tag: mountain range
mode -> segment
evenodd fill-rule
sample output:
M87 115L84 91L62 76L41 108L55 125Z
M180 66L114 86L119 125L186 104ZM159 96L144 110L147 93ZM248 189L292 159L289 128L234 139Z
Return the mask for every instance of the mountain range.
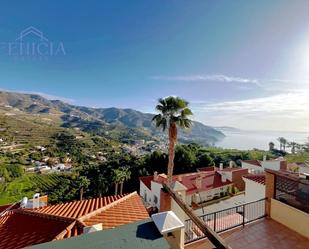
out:
M115 138L124 140L137 139L154 139L166 136L166 134L157 129L152 122L152 118L154 114L146 113L131 109L122 109L113 107L109 108L94 108L69 104L59 100L50 100L39 95L35 94L29 94L0 91L0 115L5 115L7 119L19 118L23 115L22 121L28 118L31 123L31 118L35 119L37 123L41 122L50 126L58 126L62 128L73 128L78 129L84 132L89 132L101 135L111 135ZM224 134L220 131L212 127L203 124L199 122L194 121L190 131L179 131L179 140L184 143L195 142L206 145L213 144L223 138Z

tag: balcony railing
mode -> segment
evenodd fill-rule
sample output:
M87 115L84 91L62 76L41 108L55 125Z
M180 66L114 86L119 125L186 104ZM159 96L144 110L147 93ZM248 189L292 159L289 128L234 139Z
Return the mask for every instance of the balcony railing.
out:
M292 177L288 177L280 175L275 175L275 199L276 199L289 205L294 207L307 213L309 213L309 180L299 179L293 179Z
M261 199L256 201L247 203L230 208L207 214L199 216L205 223L217 233L225 231L239 226L243 226L246 224L261 218L265 217L265 199ZM190 219L185 221L185 243L189 243L206 237L196 225Z

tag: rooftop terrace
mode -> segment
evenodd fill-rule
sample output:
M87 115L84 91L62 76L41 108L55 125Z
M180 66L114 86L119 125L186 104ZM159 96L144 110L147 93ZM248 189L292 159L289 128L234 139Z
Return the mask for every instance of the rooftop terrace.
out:
M309 248L309 239L308 239L285 226L273 220L273 219L266 218L252 223L240 228L238 228L221 233L220 235L232 249L259 249L263 248L272 249L289 249L294 248L301 249L305 249ZM213 248L213 246L208 239L203 239L186 245L184 249L208 249Z

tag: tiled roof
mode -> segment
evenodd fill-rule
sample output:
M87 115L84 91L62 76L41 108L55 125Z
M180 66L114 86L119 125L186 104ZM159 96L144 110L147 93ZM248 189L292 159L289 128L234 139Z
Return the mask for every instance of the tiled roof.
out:
M36 212L47 214L55 215L65 217L74 218L78 218L95 210L103 207L111 203L120 199L126 195L119 195L115 196L111 196L98 198L79 201L70 202L62 204L53 205L47 206L33 210Z
M242 176L245 178L256 182L261 184L265 185L265 174L248 174L250 175Z
M16 204L9 204L0 206L0 213L6 211L6 210L10 210L14 209L19 208L20 204L18 203L14 203Z
M107 207L102 209L102 211L94 214L93 216L90 214L90 217L85 219L81 219L88 227L95 224L102 223L103 225L103 229L107 229L116 227L122 225L145 219L149 218L149 215L144 206L138 194L136 192L131 195L113 203L113 207L111 208Z
M53 240L57 240L74 236L81 234L84 226L103 223L103 229L107 229L149 218L149 216L138 194L135 192L130 194L122 196L115 196L99 198L88 200L78 201L44 207L36 209L22 209L18 208L7 212L0 217L0 248L16 249Z
M33 213L21 210L13 210L15 211L10 211L0 218L0 248L7 249L16 249L21 248L32 245L47 242L53 240L60 233L68 227L72 221L71 221L44 216L34 215Z
M257 166L262 167L261 162L258 160L242 160L242 162L250 164Z
M216 188L225 186L231 184L231 181L227 180L223 183L221 175L218 172L214 171L211 171L207 172L197 172L179 175L174 175L173 177L173 181L178 181L182 184L187 188L187 193L190 194L200 191L205 191ZM161 183L165 183L167 182L167 178L165 174L160 174L157 179L156 182ZM201 178L201 188L196 187L196 182L197 178Z

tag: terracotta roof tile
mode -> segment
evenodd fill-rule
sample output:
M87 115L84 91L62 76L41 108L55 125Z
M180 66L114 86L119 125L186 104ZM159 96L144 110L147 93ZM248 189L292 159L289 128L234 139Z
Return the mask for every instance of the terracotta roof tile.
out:
M261 184L265 185L265 174L251 174L243 176L245 178L256 182Z
M110 207L106 206L106 209L90 217L85 219L81 219L88 227L95 224L102 223L103 225L103 229L107 229L116 227L122 225L149 218L149 215L144 206L139 195L135 192L128 196L115 202L117 203Z
M218 172L214 171L200 171L202 172L187 173L189 174L174 175L173 177L173 181L178 181L182 184L187 188L187 194L191 194L200 191L205 191L216 188L221 187L228 185L232 183L231 181L227 180L224 182L222 181L222 177ZM157 179L156 182L161 183L165 183L167 182L167 178L165 174L160 174ZM199 178L200 176L202 180L201 183L202 188L197 188L196 183L196 179Z
M0 248L11 249L16 249L23 248L27 246L38 244L53 240L58 234L69 226L72 221L67 221L58 219L54 219L51 217L46 217L42 216L34 215L30 212L25 211L21 210L13 210L15 211L10 211L0 218Z
M78 235L82 233L83 226L92 224L103 223L103 228L106 229L122 225L149 218L149 216L138 194L135 192L130 194L121 196L112 196L93 199L48 206L36 209L22 209L18 208L13 210L8 211L0 217L0 249L18 249L28 246L42 243L56 239L60 239ZM3 210L7 207L2 207Z
M36 209L33 211L40 213L55 215L63 217L76 218L78 218L93 211L97 209L105 206L125 196L126 195L118 195L116 196L110 196L92 199L79 201L69 202L68 203L52 205Z

